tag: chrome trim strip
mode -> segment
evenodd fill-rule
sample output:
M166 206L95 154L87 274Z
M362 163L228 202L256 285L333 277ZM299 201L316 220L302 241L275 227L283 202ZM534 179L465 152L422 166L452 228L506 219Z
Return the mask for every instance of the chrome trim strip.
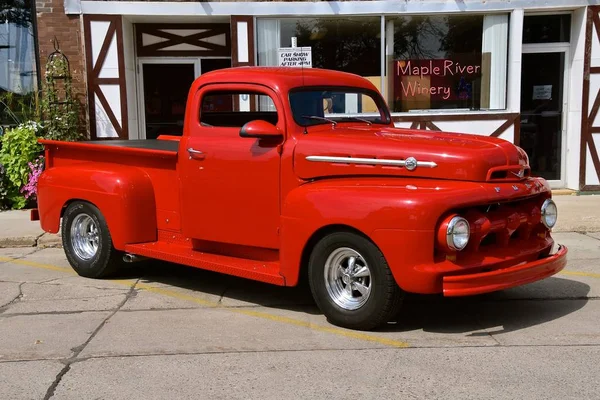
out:
M306 161L338 163L349 164L374 165L395 166L405 166L405 160L384 159L364 158L345 157L327 156L306 156ZM436 163L432 161L417 161L417 167L433 168L438 167Z

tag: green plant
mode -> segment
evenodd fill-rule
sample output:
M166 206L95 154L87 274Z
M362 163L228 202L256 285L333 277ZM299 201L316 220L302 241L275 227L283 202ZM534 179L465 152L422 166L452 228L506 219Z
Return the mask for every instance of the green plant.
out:
M4 202L8 202L14 208L23 208L27 204L27 200L21 192L21 188L27 184L29 180L29 174L31 170L29 164L41 155L43 147L37 143L38 135L41 130L40 124L31 121L6 131L1 140L0 157L0 164L2 164L4 171L4 183L5 187L3 196L5 196Z
M25 93L27 94L19 94L11 92L6 92L0 93L0 123L8 125L17 125L29 120L40 121L42 117L42 102L38 92Z

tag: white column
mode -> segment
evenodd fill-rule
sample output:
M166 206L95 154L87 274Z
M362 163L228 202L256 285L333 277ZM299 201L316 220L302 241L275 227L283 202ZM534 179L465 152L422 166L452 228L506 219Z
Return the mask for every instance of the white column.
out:
M565 186L568 188L578 190L579 186L581 129L582 112L588 112L582 110L582 91L584 71L585 40L585 36L587 8L579 8L573 12L571 22L571 39L570 60L567 61L570 66L569 84L566 119L568 120L562 123L566 128L566 148L561 151L566 152L565 161ZM586 162L590 163L591 159Z
M524 14L524 9L516 9L511 12L509 35L508 77L507 98L507 109L512 112L520 112L521 76L522 44L522 38Z
M238 59L238 63L245 63L249 62L248 27L248 23L245 21L237 21L237 43Z
M508 30L508 14L493 14L484 16L483 29L482 53L488 53L491 57L489 68L489 88L482 88L482 90L489 90L489 109L494 110L501 109L505 109L507 62Z

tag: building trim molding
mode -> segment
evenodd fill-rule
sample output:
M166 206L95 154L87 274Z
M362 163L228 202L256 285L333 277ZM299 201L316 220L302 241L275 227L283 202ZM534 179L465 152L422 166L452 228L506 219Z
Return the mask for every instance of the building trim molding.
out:
M409 115L397 116L392 116L393 122L411 122L410 129L430 130L435 131L442 131L434 122L451 121L488 121L492 120L497 121L504 121L499 127L488 135L492 137L500 137L509 127L514 126L514 144L518 145L520 140L520 113L487 113L485 114L479 114L443 115L435 114L424 116L413 116Z
M373 15L407 13L415 14L481 12L508 12L515 9L546 11L557 10L572 10L576 8L597 4L597 0L571 0L568 5L562 0L515 0L508 2L504 0L451 1L433 0L425 2L417 0L391 1L387 0L365 1L285 1L193 2L111 1L77 0L64 0L66 14L102 14L156 16L215 16L246 15L251 16L346 15Z
M88 103L90 126L90 139L128 139L128 120L124 61L123 54L123 33L121 16L115 15L89 15L83 17L87 77L88 93ZM109 24L102 40L102 44L95 61L92 48L92 35L96 34L91 27L92 22L105 22ZM112 42L116 43L116 48L117 70L117 77L101 77ZM108 98L101 86L117 86L118 94L117 98ZM109 124L116 135L112 136L101 136L99 126ZM95 113L100 109L107 115L108 121L98 121ZM120 114L114 111L120 108ZM99 104L95 103L97 97Z
M596 179L600 178L600 160L599 153L594 140L594 134L600 133L600 127L593 125L600 109L600 90L590 94L590 84L591 76L600 74L600 67L591 66L591 61L592 57L597 55L592 54L592 36L596 36L600 41L600 6L588 7L586 23L584 67L584 77L582 91L582 111L581 132L579 178L581 191L597 190L600 185L591 185L587 184L587 163L591 162L593 169L596 174ZM588 150L590 154L590 161L587 156ZM594 98L591 109L590 102Z

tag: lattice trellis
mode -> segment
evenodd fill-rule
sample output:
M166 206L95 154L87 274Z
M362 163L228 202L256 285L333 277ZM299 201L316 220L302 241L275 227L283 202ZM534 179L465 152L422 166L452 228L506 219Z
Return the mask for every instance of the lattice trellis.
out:
M49 55L45 67L45 84L44 93L46 124L46 137L51 139L72 141L80 139L81 135L79 129L79 109L77 101L74 99L72 91L72 77L70 71L70 65L67 56L60 50L58 41L55 37L54 42L54 49L56 50Z

